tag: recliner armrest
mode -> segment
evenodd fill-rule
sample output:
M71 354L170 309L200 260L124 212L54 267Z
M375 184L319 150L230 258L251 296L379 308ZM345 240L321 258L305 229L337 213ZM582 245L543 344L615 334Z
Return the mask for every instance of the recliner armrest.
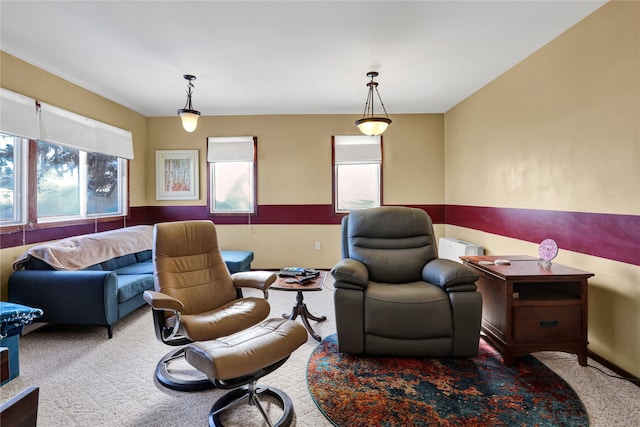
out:
M475 284L479 277L473 270L466 266L451 260L438 258L427 263L422 271L422 276L423 280L438 286L449 292L468 291L475 291L477 288Z
M332 268L331 273L335 280L335 287L340 288L362 289L366 288L369 280L369 273L367 267L362 263L353 259L346 258L341 260Z
M184 306L181 301L166 294L159 292L146 290L143 294L143 298L153 309L158 310L169 310L177 312L181 312L184 310Z
M268 297L268 288L275 282L276 278L275 273L267 271L247 271L245 272L238 272L231 275L232 280L236 288L242 288L244 287L262 290L266 300Z

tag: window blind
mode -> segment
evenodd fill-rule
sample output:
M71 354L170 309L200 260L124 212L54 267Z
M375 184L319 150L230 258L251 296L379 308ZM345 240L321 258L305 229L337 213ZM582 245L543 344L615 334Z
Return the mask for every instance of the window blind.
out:
M95 125L93 120L57 107L45 103L41 103L39 116L40 136L40 140L89 152L95 152L97 147Z
M0 88L0 132L29 139L38 139L39 134L36 111L36 100L3 88Z
M254 136L238 136L236 137L208 137L208 145L207 162L229 162L254 161Z
M89 152L97 152L127 159L133 159L133 149L131 132L97 121L46 103L40 103L39 120L40 140Z
M381 144L381 136L355 135L336 135L334 138L334 158L335 164L346 164L381 163L382 159Z
M126 159L133 159L134 157L132 139L132 133L129 131L96 121L95 123L96 131L97 151L101 153L110 155Z

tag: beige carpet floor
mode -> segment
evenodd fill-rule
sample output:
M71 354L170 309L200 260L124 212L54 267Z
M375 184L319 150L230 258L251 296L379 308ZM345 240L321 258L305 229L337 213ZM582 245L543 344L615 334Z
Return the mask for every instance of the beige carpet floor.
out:
M48 326L34 330L20 338L20 376L0 388L0 401L5 401L28 386L40 386L39 426L205 426L211 405L225 391L213 390L193 393L177 392L160 386L154 379L154 371L157 361L171 349L155 339L150 308L143 307L116 324L113 339L107 339L106 329L92 326ZM640 417L640 387L623 380L610 378L589 367L581 367L574 355L554 352L542 352L535 355L571 384L587 408L592 426L636 426ZM307 343L300 347L280 369L265 377L260 383L275 386L285 391L292 398L295 409L294 426L323 427L332 425L316 407L307 389L306 369L309 356L318 343L310 336ZM305 301L311 313L329 317L325 322L310 322L322 337L335 333L331 283L323 291L305 293ZM289 312L295 301L295 293L272 290L269 298L273 318ZM242 405L241 410L226 419L230 426L265 425L253 407ZM276 405L269 405L269 413L278 414ZM589 363L604 369L590 358Z

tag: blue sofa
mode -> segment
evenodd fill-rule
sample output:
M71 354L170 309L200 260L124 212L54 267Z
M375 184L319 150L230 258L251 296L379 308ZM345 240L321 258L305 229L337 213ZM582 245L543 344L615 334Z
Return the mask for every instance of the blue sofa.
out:
M30 248L23 256L14 262L14 271L8 280L8 299L12 302L42 309L44 313L37 321L50 323L99 325L107 327L109 339L113 336L113 325L120 319L146 303L142 297L144 291L154 289L152 254L153 226L135 226L116 230L78 236ZM227 251L223 256L231 272L249 270L253 252L245 251Z
M143 292L154 288L152 256L153 226L135 226L109 231L77 236L32 247L12 265L14 270L8 280L8 300L12 302L42 309L44 313L37 322L72 324L89 324L106 326L109 338L113 337L113 325L120 319L145 303L142 297Z

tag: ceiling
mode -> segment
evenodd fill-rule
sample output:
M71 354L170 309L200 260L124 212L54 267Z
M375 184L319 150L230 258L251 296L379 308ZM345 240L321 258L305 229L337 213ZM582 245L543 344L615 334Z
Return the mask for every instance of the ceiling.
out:
M603 1L240 1L1 1L0 6L0 47L3 51L149 117L174 115L185 104L187 83L182 74L196 74L192 106L204 115L285 114L362 114L367 93L368 71L378 71L379 92L390 116L394 113L444 113L607 2Z

